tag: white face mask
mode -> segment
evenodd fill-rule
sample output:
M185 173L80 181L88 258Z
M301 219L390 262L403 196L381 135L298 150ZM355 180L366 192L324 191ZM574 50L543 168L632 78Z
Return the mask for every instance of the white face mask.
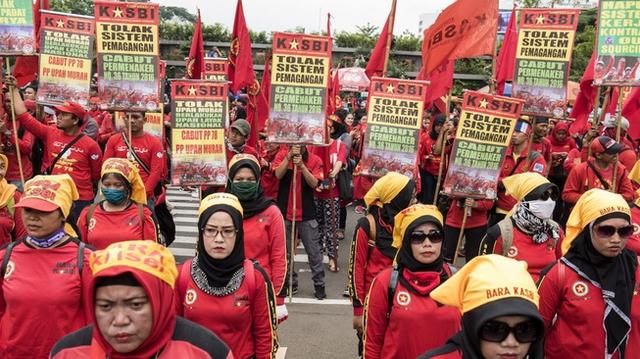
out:
M537 217L541 219L549 219L552 217L553 213L556 203L550 197L545 201L539 200L527 201L529 211Z

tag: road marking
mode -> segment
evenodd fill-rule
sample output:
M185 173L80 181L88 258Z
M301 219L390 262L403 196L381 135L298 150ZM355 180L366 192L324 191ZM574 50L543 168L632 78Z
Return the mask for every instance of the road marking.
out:
M294 261L297 263L308 263L308 255L306 254L296 254L294 257ZM329 258L327 256L323 256L323 263L326 264L329 262Z
M301 298L293 297L293 304L310 304L333 305L351 305L351 302L347 299L328 299L320 300L313 298ZM285 300L285 304L290 304L288 296Z
M276 353L276 359L285 359L287 350L287 347L279 347L277 352Z

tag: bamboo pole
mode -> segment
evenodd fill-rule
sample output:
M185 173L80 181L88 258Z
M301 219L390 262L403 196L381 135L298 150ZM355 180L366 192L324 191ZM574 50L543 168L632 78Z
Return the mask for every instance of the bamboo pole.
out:
M295 256L295 241L296 219L297 195L297 165L294 163L293 168L292 190L293 194L292 205L292 216L290 238L291 251L289 261L290 259L289 282L289 303L292 303L292 299L293 293L292 294L293 284L294 258Z
M446 162L445 149L445 144L447 133L446 131L442 138L440 145L440 161L437 181L434 196L433 205L437 205L440 187L441 186L444 166L444 162ZM452 95L452 86L449 90L446 101L445 116L445 124L449 120L451 99Z
M9 88L10 93L11 115L12 124L15 143L15 148L18 165L19 172L22 185L23 187L25 181L23 168L21 158L18 133L16 119L14 101L14 94L15 88L12 84ZM5 57L6 70L7 74L10 74L10 57Z
M467 206L465 201L464 211L463 213L463 217L459 234L453 259L452 263L454 266L458 258L458 254L461 246L462 240L464 236L464 232L468 216L470 216L471 208L472 207Z
M600 122L599 120L598 111L600 103L600 98L602 87L598 86L597 89L594 107L592 120L591 123L591 129L597 130L598 127ZM590 144L586 144L588 151L587 161L591 156L591 149ZM583 144L583 148L585 146L584 142Z
M387 72L390 53L392 39L393 37L393 31L395 19L395 15L396 5L397 0L392 0L392 7L389 16L389 25L387 28L387 34L384 36L387 36L384 64L383 67L383 72L382 77L386 77Z
M619 87L619 94L617 107L616 124L616 142L620 143L621 131L621 126L623 99L622 91L622 87ZM613 171L612 186L611 188L613 193L616 193L617 175L619 162L617 158L615 159Z

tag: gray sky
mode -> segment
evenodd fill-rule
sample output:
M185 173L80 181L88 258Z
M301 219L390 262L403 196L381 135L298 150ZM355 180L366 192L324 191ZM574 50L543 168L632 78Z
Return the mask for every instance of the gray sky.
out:
M247 25L250 29L258 31L282 31L301 26L309 32L322 30L326 29L326 13L330 12L333 16L332 25L332 31L356 31L356 25L362 25L368 22L377 26L381 29L390 10L391 0L243 0L243 4ZM190 12L195 13L196 6L200 7L204 24L221 23L232 29L236 4L236 0L211 0L207 1L185 0L157 0L161 5L172 6L179 6L187 8ZM396 23L394 30L394 34L401 34L405 29L418 35L419 17L421 13L438 13L454 0L397 0Z

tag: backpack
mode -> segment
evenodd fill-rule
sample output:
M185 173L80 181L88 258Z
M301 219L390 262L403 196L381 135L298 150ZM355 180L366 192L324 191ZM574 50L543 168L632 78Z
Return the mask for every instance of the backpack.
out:
M24 240L20 240L9 243L6 249L2 262L0 269L0 280L4 279L12 251L17 245L24 242ZM77 253L77 261L76 265L80 278L82 275L84 264L84 249L86 248L86 244L81 241L77 241L78 246Z
M513 223L510 217L507 217L497 223L500 230L500 235L502 239L502 246L503 244L502 255L508 257L509 250L510 250L513 244ZM553 248L555 249L557 243L557 239L550 238L553 244ZM557 223L551 220L548 220L553 224L559 227Z
M393 305L393 300L395 293L397 287L399 274L399 270L395 264L390 277L389 284L387 294L388 310L387 308L387 320L390 316ZM443 269L449 278L459 270L457 268L447 263L444 262Z

